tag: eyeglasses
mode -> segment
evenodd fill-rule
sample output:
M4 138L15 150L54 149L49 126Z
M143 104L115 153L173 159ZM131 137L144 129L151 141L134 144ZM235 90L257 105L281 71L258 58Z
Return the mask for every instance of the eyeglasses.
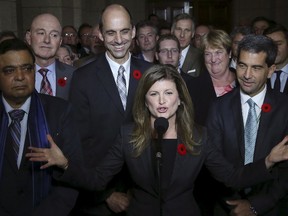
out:
M178 54L179 54L179 49L175 48L170 48L172 49L161 49L159 50L159 54L165 55L166 54L167 56L168 53L173 55Z
M77 34L66 32L68 33L63 33L63 35L61 36L66 37L75 37L76 35Z
M88 37L92 36L88 33L84 33L86 34L81 34L80 37Z

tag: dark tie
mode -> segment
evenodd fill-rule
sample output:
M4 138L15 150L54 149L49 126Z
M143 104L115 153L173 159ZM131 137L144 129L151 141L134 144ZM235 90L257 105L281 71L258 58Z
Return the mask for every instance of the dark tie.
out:
M21 126L20 122L21 122L24 116L24 111L20 109L16 109L9 112L9 115L12 121L9 127L9 130L11 134L12 138L12 143L14 151L15 151L16 159L17 160L19 152L20 141L21 135Z
M42 83L41 81L40 93L50 95L54 96L53 95L51 85L47 77L47 73L49 70L45 68L41 68L40 70L39 68L39 73L43 76Z
M126 89L126 80L124 74L125 70L123 66L121 65L119 68L118 72L117 81L117 85L119 93L122 103L124 110L126 109L127 90Z
M276 79L274 84L274 88L272 88L276 91L280 92L281 90L281 85L280 76L282 72L281 70L273 72L276 73L277 77L276 75Z
M248 103L250 108L249 109L246 123L245 128L245 160L244 164L247 164L253 162L254 151L255 147L255 143L257 135L258 124L257 120L257 116L255 108L255 104L253 100L251 98L246 102Z

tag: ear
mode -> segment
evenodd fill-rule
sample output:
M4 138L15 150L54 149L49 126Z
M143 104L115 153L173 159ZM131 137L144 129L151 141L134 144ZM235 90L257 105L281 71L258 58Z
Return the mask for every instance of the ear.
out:
M135 26L133 26L132 31L132 39L135 38L136 34L136 30ZM136 39L136 41L137 41L137 40Z
M155 52L155 57L158 62L159 60L158 52Z
M28 44L31 45L31 31L27 31L25 35L25 38Z
M271 78L272 75L276 69L276 65L274 64L272 65L267 69L269 70L268 73L267 78Z
M104 38L102 33L103 32L99 31L99 37L102 42L104 42Z

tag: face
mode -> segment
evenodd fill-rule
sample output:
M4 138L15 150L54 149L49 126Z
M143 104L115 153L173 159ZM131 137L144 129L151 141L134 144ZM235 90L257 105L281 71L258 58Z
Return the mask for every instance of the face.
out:
M69 65L73 65L73 62L71 58L67 49L63 47L59 47L59 48L56 54L56 57L59 61Z
M275 62L277 68L282 69L288 62L288 43L283 32L279 31L280 32L275 32L271 34L266 35L271 38L277 45L278 49L277 56Z
M19 108L26 100L31 94L34 90L35 76L35 67L33 63L33 60L31 56L28 51L9 51L4 54L0 55L0 88L2 92L4 97L10 105L14 108Z
M253 26L253 31L254 29L255 34L263 34L264 30L268 28L269 26L269 25L266 21L262 20L264 21L259 21L255 22Z
M246 51L241 51L239 56L239 60L237 64L236 70L237 76L238 81L243 92L247 94L252 97L256 95L264 89L267 79L268 78L270 78L275 69L275 65L273 65L269 68L265 62L265 61L267 54L263 52L257 53L250 53Z
M244 35L240 34L242 33L237 33L232 40L232 54L235 59L237 56L237 51L239 42L243 39Z
M175 29L174 27L173 33L178 39L179 40L181 49L183 49L190 45L191 40L194 35L194 33L192 30L193 24L191 20L187 19L183 20L179 20L175 25Z
M141 28L140 28L138 33L137 42L138 46L140 47L141 51L151 51L155 50L156 44L158 37L156 34L155 30L151 27L150 26L146 26Z
M35 54L37 60L38 58L49 62L47 63L52 63L54 62L56 53L61 44L62 39L61 36L61 26L59 22L56 17L53 16L48 14L38 16L32 23L31 28L29 35L28 42L31 46Z
M163 80L156 81L151 87L146 94L145 99L145 103L151 114L151 119L155 119L159 117L164 117L170 121L168 122L174 122L175 124L176 116L176 112L180 103L180 101L178 93L176 86L174 82L170 80L163 79Z
M62 36L63 40L62 43L65 44L72 45L76 46L78 42L77 33L73 28L69 27L65 27L64 29L63 27Z
M170 40L164 40L160 42L159 47L159 52L160 53L156 52L156 59L162 64L170 64L174 66L174 67L178 67L179 60L180 56L180 51L177 45L177 42L169 39Z
M215 48L207 47L204 51L204 58L206 67L211 77L217 77L221 76L227 72L229 67L229 55L224 47L220 48Z
M103 24L103 28L99 35L101 40L103 41L106 48L108 56L117 63L121 64L127 61L129 57L129 50L132 40L135 36L135 28L133 28L130 21L130 17L124 9L114 8L108 8L104 13L102 17Z
M88 27L86 27L82 29L80 33L80 38L79 40L82 46L85 47L89 48L90 44L90 39L92 28Z
M209 29L207 26L198 26L195 30L194 45L196 48L200 48L201 46L201 41L202 37L208 33L209 33L210 30Z

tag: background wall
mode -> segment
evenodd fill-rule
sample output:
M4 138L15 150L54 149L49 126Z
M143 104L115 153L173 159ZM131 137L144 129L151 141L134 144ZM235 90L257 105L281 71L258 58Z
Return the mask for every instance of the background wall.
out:
M113 3L118 3L124 5L130 10L135 23L145 18L158 7L169 7L169 5L177 5L178 8L184 5L185 0L97 0L47 0L43 1L35 0L0 0L0 31L7 30L13 30L19 37L23 36L25 31L29 26L33 17L38 14L44 12L49 12L55 14L63 25L74 25L77 29L84 21L92 25L97 23L98 18L101 11L106 5ZM288 28L288 0L193 0L189 2L192 8L191 10L197 21L204 21L218 24L220 28L230 31L233 26L242 23L248 23L253 18L257 16L265 16L282 24Z

